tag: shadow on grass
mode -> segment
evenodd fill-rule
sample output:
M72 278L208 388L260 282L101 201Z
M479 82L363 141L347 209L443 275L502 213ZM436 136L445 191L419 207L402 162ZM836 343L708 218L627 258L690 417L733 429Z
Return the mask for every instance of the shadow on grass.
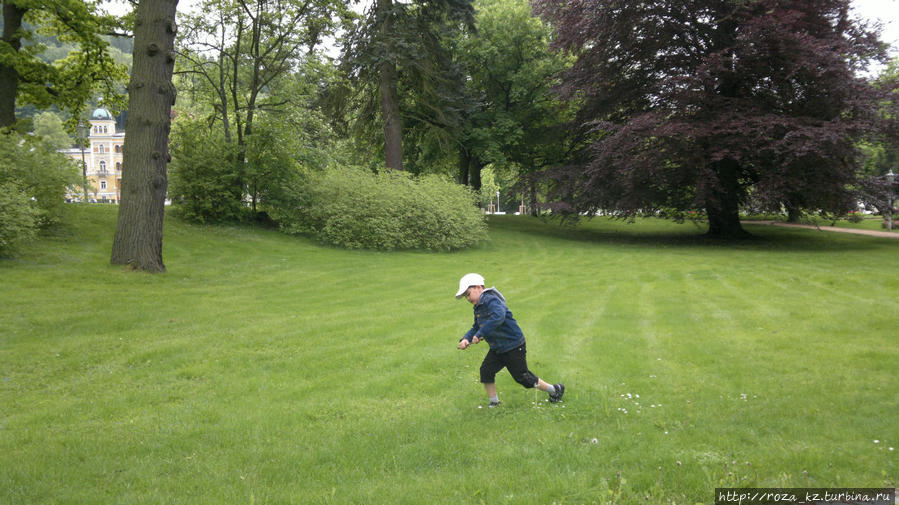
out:
M642 247L727 248L737 250L751 250L768 251L772 250L810 252L866 250L885 244L885 240L865 236L836 234L806 229L789 229L757 225L743 226L749 234L746 238L726 239L707 235L707 222L689 222L679 223L669 220L654 218L642 218L632 223L621 219L601 217L590 219L583 219L577 223L570 223L555 219L514 216L491 216L488 221L492 229L501 230L571 241L615 244Z

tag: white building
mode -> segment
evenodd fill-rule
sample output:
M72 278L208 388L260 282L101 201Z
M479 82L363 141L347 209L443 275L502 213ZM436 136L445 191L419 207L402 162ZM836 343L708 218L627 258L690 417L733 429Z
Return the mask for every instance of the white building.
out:
M122 152L125 136L125 132L116 132L116 120L108 110L99 107L91 114L89 134L87 138L88 144L83 150L78 148L67 149L62 151L66 155L77 161L80 167L83 159L88 183L88 199L92 202L117 203L121 200L122 163L123 157ZM74 201L80 201L84 199L84 189L80 187L75 187L68 193L67 198Z

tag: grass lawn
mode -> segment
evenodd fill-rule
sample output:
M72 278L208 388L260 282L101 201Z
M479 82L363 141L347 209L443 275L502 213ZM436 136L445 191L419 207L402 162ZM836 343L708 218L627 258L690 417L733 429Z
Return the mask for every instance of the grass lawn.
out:
M167 219L164 245L165 275L136 274L108 264L117 209L110 206L71 206L67 225L31 245L17 258L0 260L0 504L461 504L712 503L715 487L896 487L899 474L899 359L898 242L889 239L770 227L748 228L757 238L731 245L705 239L696 225L647 220L632 224L597 219L573 230L514 216L490 218L491 242L474 249L451 254L344 251L270 231L241 227L198 227ZM477 270L503 293L527 336L531 370L547 380L567 384L563 404L548 404L543 393L522 389L503 371L498 379L502 408L489 410L477 374L486 346L458 352L454 345L471 324L471 305L453 298L460 275Z

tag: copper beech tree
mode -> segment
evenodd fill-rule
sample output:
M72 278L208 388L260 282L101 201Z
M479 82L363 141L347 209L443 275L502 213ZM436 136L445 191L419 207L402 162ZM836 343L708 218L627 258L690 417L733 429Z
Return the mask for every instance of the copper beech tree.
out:
M604 210L624 215L661 208L673 213L695 211L707 213L710 235L730 238L745 235L739 220L739 208L749 195L770 210L793 209L844 211L855 203L850 189L858 169L857 141L865 136L889 133L895 112L882 110L883 98L893 91L895 82L876 88L860 74L871 61L886 61L885 47L875 28L851 16L850 0L703 0L623 2L535 0L536 10L556 28L555 48L572 53L576 60L559 89L564 96L580 101L579 127L591 137L589 145L574 162L548 174L555 188L559 206L571 212L588 213Z
M162 255L162 241L164 208L167 186L166 168L169 160L168 141L171 122L171 110L175 100L175 89L172 83L174 63L175 16L178 0L139 0L135 14L133 68L128 88L129 98L128 106L129 114L126 127L128 134L124 145L122 195L112 250L111 262L150 272L165 272Z

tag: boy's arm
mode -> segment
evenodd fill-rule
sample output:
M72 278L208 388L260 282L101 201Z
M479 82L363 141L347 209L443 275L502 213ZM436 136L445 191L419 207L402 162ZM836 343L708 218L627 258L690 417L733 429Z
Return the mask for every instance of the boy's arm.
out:
M460 340L457 347L460 349L466 349L471 342L477 344L482 338L475 336L478 331L479 327L477 323L477 318L475 315L474 320L472 327Z
M470 330L464 335L460 341L464 340L470 342L472 341L472 338L478 330L477 317L474 317L474 322Z

